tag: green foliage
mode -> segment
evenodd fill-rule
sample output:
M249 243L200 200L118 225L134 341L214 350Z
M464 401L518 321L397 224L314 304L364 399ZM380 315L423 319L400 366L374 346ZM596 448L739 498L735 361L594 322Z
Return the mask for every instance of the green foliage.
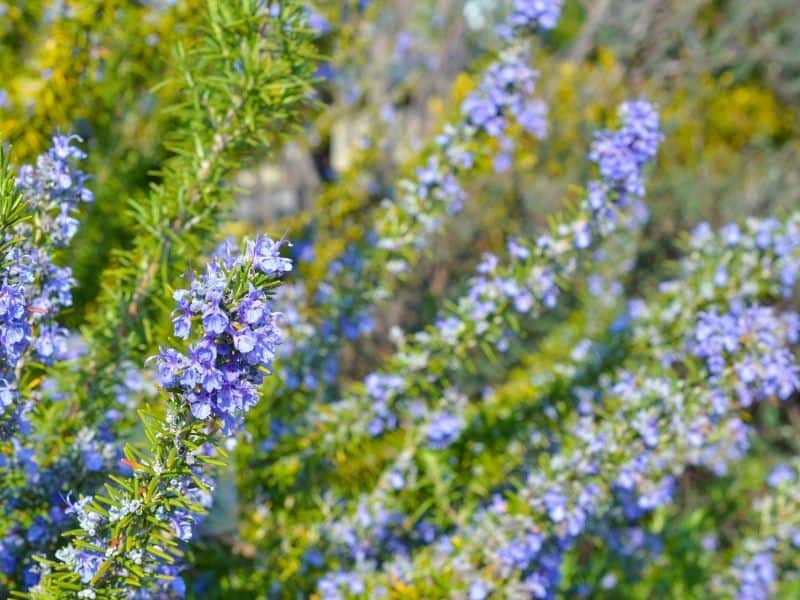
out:
M0 148L0 241L0 251L5 257L5 252L14 242L12 229L25 218L25 209L21 194L16 185L16 178L9 163L9 154L7 148Z
M287 26L280 37L261 29L263 21L255 15L254 2L242 2L238 7L221 2L209 2L205 35L189 48L179 45L174 55L179 78L167 83L182 89L177 102L168 109L177 125L163 142L170 155L156 173L157 181L146 196L131 199L130 204L137 236L132 247L114 253L111 266L102 274L103 291L89 319L90 337L97 342L98 374L110 369L112 378L115 363L123 359L139 360L155 347L151 327L163 323L168 309L164 302L193 257L210 249L209 237L233 204L235 189L228 177L233 169L242 167L244 159L262 156L296 130L301 109L309 100L311 69L316 58L307 33ZM298 20L300 9L287 4L279 22L290 24ZM95 382L101 390L104 381Z

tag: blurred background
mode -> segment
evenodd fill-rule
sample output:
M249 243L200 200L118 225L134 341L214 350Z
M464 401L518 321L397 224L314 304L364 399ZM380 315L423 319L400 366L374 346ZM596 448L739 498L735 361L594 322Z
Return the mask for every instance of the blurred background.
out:
M521 223L530 231L560 204L568 187L585 181L591 131L612 118L618 102L634 94L660 105L667 137L649 188L651 211L647 251L669 253L676 234L702 219L717 224L743 214L754 214L794 205L799 201L800 5L796 0L568 0L558 28L533 52L532 61L541 74L538 89L549 105L551 130L546 145L523 140L515 150L520 168L510 175L487 167L469 191L498 197L485 210L514 210L515 220L480 214L459 221L456 244L445 238L433 254L452 264L452 257L438 252L501 237ZM238 176L244 192L236 215L241 227L293 232L308 211L337 213L322 237L339 238L353 221L344 218L392 194L391 185L474 85L475 59L493 47L496 29L510 3L493 0L371 1L316 2L313 21L324 57L319 69L319 110L309 117L307 129L284 146L280 162L253 165ZM170 127L169 117L151 118L176 90L158 83L169 78L171 50L177 37L191 31L198 18L197 0L73 1L20 0L0 3L0 41L5 49L0 58L0 137L11 143L20 164L42 150L53 131L76 131L97 151L94 171L98 194L124 203L121 190L146 189L164 152L161 144ZM82 227L78 273L83 301L91 301L99 285L90 272L96 258L129 240L126 224L112 218L110 227ZM89 222L103 222L114 201L96 203Z
M718 225L745 215L763 215L798 205L800 195L800 4L795 0L752 2L745 0L568 0L559 27L532 52L531 63L541 72L537 88L549 107L550 132L544 144L526 137L516 140L513 174L488 164L469 185L469 194L486 198L437 241L435 249L421 266L398 317L407 328L431 320L438 296L473 267L458 259L498 246L508 234L539 232L551 212L562 207L572 185L581 185L590 175L585 157L594 130L612 121L619 102L638 95L659 105L666 137L647 189L651 217L638 257L642 277L656 279L664 274L649 268L674 254L676 240L702 220ZM319 4L321 45L338 67L320 67L322 110L303 145L288 144L282 163L262 165L240 176L245 189L238 215L244 222L265 226L300 223L290 216L307 210L328 211L338 216L319 230L323 241L331 230L341 239L355 222L345 218L392 195L393 180L404 171L474 85L480 56L492 47L495 32L510 3L489 0L398 2L373 4L367 22L335 7Z

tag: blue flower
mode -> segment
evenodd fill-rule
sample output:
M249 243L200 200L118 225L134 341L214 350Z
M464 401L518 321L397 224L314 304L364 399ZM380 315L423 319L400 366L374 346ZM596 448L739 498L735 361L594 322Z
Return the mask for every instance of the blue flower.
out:
M543 543L542 536L536 533L530 533L516 539L509 544L498 551L498 557L501 562L507 566L520 571L525 571L528 567L538 555L542 547Z
M663 136L660 130L660 123L658 113L650 103L641 100L622 103L618 113L623 126L615 131L603 131L597 132L589 155L591 160L595 162L603 179L619 191L634 196L641 196L645 193L641 172L643 165L654 158Z
M205 332L213 336L220 335L225 331L229 323L229 319L225 312L218 307L211 307L202 315L202 321Z
M499 61L491 65L485 72L478 89L471 93L462 103L461 110L468 123L491 137L503 139L509 125L508 118L513 116L523 129L541 138L547 134L547 106L543 101L529 97L533 93L538 73L526 65L522 53L510 52L503 55Z
M169 524L178 539L185 541L191 540L192 536L192 529L194 522L194 520L190 513L182 510L179 510L174 512L170 518Z
M282 241L276 242L264 236L259 236L254 240L248 240L245 254L242 260L252 260L254 268L263 273L272 276L279 276L292 270L292 263L291 259L280 256L280 248L285 242Z
M743 564L739 564L739 572L740 584L738 600L767 600L772 594L777 574L773 559L772 552L761 552Z
M431 420L428 426L427 431L428 444L430 448L438 450L444 449L451 445L459 436L464 426L463 419L459 416L453 415L447 412L443 411L434 416Z
M176 292L176 323L199 315L203 325L203 338L188 347L188 357L174 349L163 349L155 359L161 385L181 396L195 419L221 418L227 427L231 427L237 418L256 403L258 398L256 388L263 380L262 368L270 369L276 349L282 340L275 315L271 312L266 294L250 282L246 292L238 298L234 289L236 274L242 269L252 269L276 275L291 268L291 262L278 256L279 245L263 237L247 243L244 254L236 258L229 256L217 256L201 276L193 281L190 289ZM179 331L190 338L192 328L181 325Z
M555 28L560 17L563 6L563 0L514 0L513 9L506 22L508 26L513 27L532 29L550 30Z
M22 195L37 214L39 225L56 246L63 246L72 239L77 230L78 223L71 215L79 203L90 202L94 199L91 191L85 187L88 177L83 173L72 166L72 162L83 159L87 156L78 148L72 145L73 141L81 141L78 136L54 136L52 148L38 157L35 166L27 165L20 168L17 183Z
M779 487L785 483L792 483L796 481L797 475L795 471L788 464L781 464L772 470L767 479L767 482L769 486L774 488Z

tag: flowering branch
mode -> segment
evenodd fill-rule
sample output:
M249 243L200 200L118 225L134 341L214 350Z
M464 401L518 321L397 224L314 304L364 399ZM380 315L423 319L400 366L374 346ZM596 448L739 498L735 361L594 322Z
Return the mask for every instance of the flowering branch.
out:
M208 507L213 483L208 469L225 463L220 458L220 435L230 435L241 427L241 419L258 401L258 387L270 370L281 335L277 327L277 315L271 311L267 294L281 275L292 269L289 261L279 256L279 245L266 238L249 241L241 255L228 254L214 259L188 290L176 291L175 336L180 339L194 341L182 349L164 348L155 359L160 382L169 398L165 415L159 411L143 412L149 452L126 446L124 463L133 471L128 477L114 477L102 495L84 497L72 503L67 512L76 514L80 527L71 543L55 552L60 563L43 560L44 574L40 583L30 591L33 597L51 597L58 590L72 590L86 598L123 598L132 587L155 590L182 585L173 564L179 553L180 542L189 541L196 517Z

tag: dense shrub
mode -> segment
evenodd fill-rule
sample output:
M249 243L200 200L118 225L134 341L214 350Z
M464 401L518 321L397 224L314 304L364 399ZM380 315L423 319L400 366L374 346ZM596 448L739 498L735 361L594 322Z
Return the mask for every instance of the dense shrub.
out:
M794 62L781 39L797 30L785 1L754 12L743 3L691 2L663 18L666 3L529 1L416 3L356 0L308 5L296 0L66 1L0 4L0 133L7 141L0 159L0 529L0 595L35 598L470 598L790 598L800 593L800 467L796 455L800 325L796 296L800 264L797 107L792 101ZM754 64L766 53L779 62L765 70ZM759 26L775 35L753 48Z

